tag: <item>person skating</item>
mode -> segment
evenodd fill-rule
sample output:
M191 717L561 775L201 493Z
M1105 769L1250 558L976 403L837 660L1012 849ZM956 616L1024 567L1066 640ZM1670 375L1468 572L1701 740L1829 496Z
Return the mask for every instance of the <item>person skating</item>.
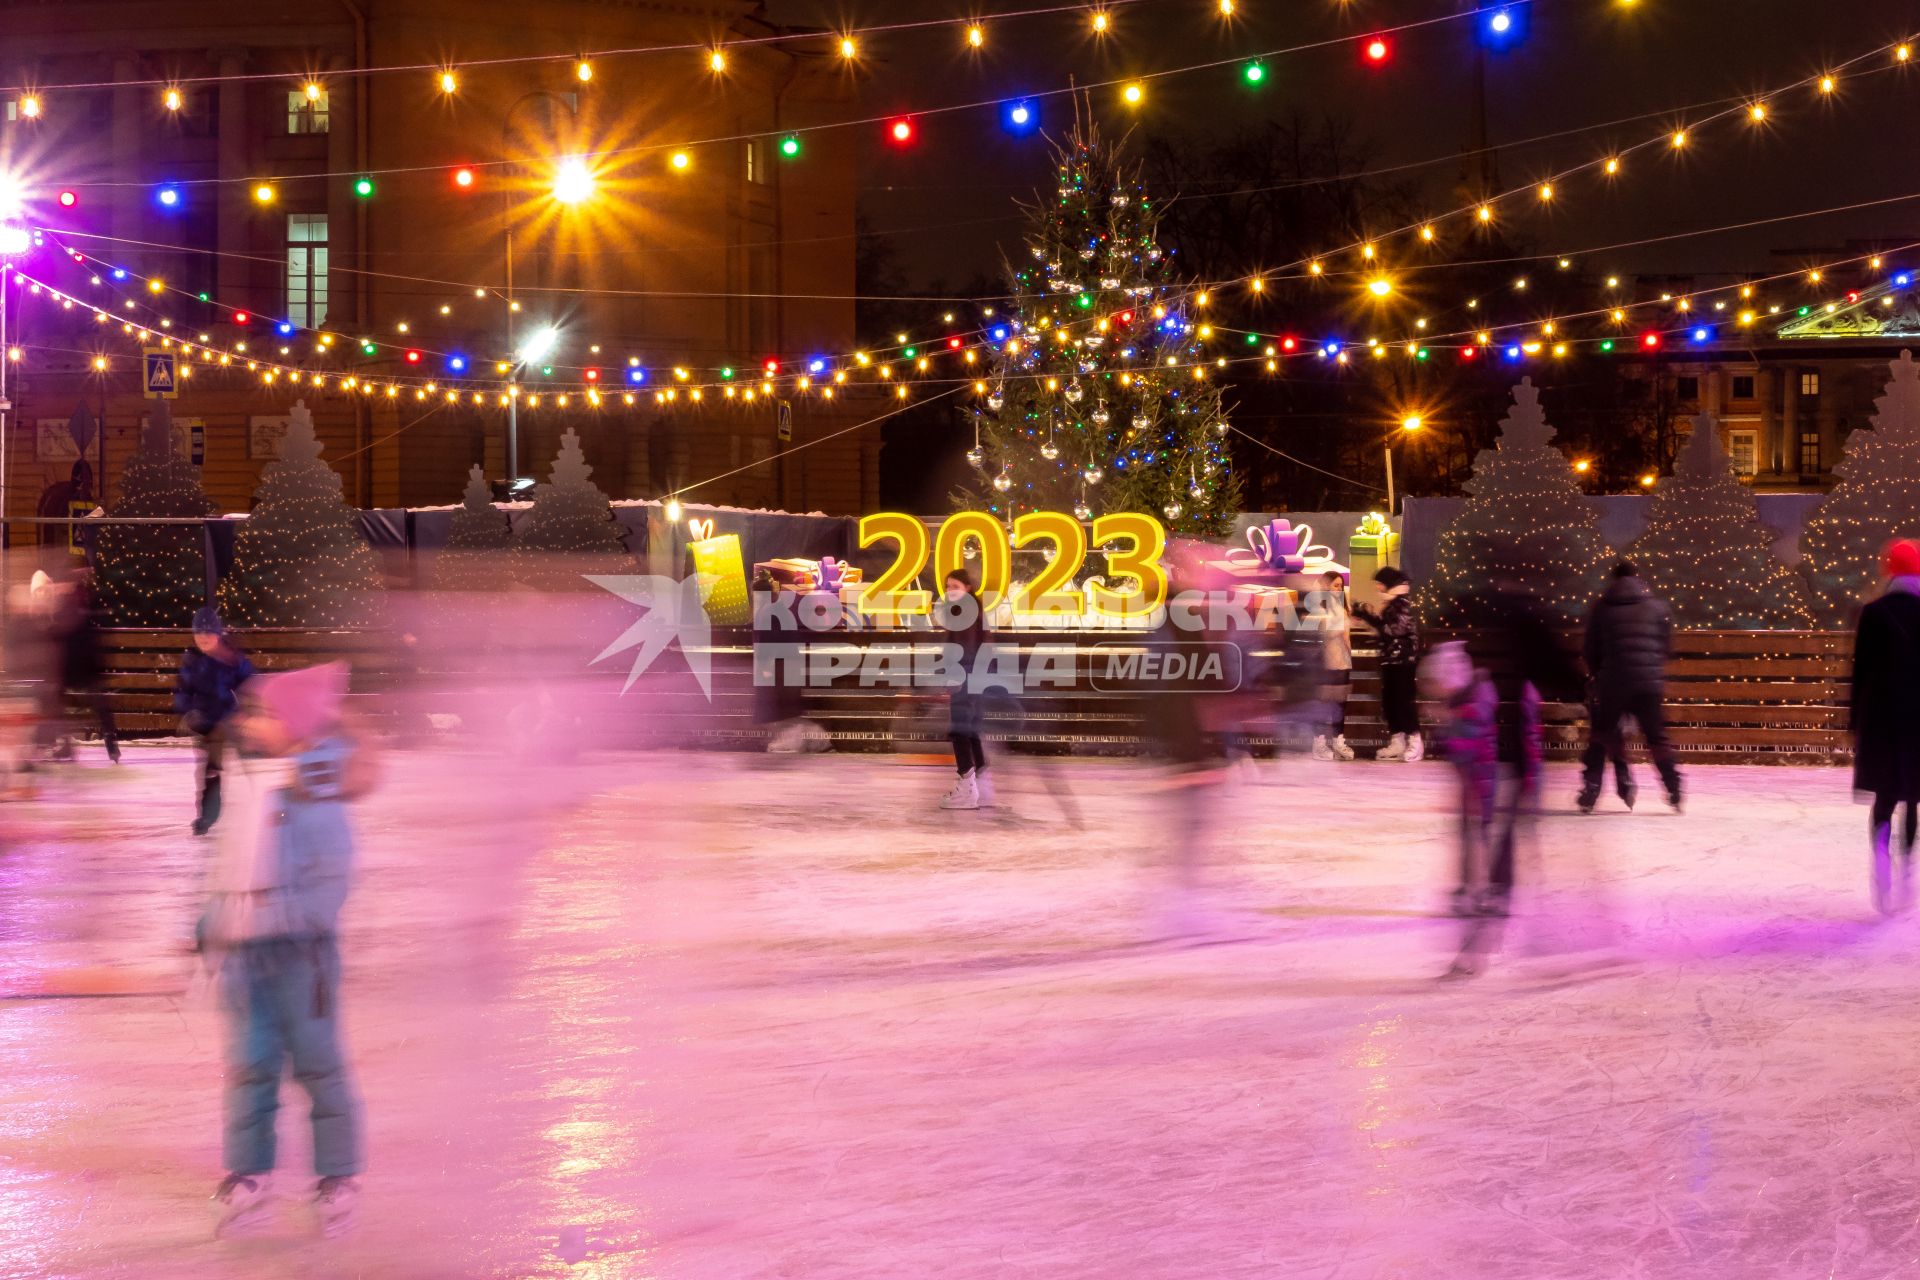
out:
M1491 868L1500 780L1498 744L1498 693L1486 672L1476 669L1463 642L1440 643L1420 665L1417 675L1421 694L1440 705L1442 718L1437 740L1445 759L1454 766L1458 782L1459 882L1452 899L1452 914L1475 922L1483 915L1478 906ZM1488 949L1485 931L1476 924L1470 924L1448 977L1468 977L1480 971Z
M219 818L222 804L222 774L228 742L227 725L238 706L238 691L255 673L253 665L226 630L218 611L207 605L196 612L192 621L194 647L182 655L173 696L173 710L194 740L199 764L199 797L192 829L195 835L205 835Z
M1663 705L1666 671L1672 648L1672 625L1669 607L1652 594L1631 563L1623 560L1614 568L1611 582L1590 609L1584 640L1584 655L1591 683L1589 740L1583 755L1583 783L1576 802L1582 811L1590 813L1599 799L1607 760L1613 760L1618 794L1631 810L1637 793L1625 755L1623 721L1630 716L1637 722L1672 807L1678 811L1682 802L1681 778L1666 730Z
M1318 588L1307 596L1308 621L1317 633L1322 661L1321 696L1328 717L1323 731L1314 737L1311 752L1313 759L1351 761L1356 757L1345 736L1345 708L1351 691L1352 665L1350 622L1345 580L1341 574L1329 570L1320 577Z
M97 611L90 586L83 580L53 586L46 622L59 654L57 686L53 702L56 712L65 710L61 704L68 701L87 710L95 719L110 761L117 764L121 759L116 720L104 687L105 661L100 640ZM54 731L53 758L63 760L72 758L71 739L55 718L48 727Z
M970 575L964 569L954 569L944 580L944 599L936 604L938 625L945 631L948 643L957 649L958 665L956 681L950 695L949 739L952 744L958 781L939 803L943 809L975 809L994 806L995 801L981 738L981 697L968 686L977 655L985 636L985 609Z
M1882 563L1888 581L1882 594L1862 609L1856 628L1849 703L1849 725L1854 747L1854 791L1871 795L1872 896L1875 908L1885 914L1913 906L1913 857L1916 834L1916 807L1920 805L1920 543L1903 540L1889 544ZM1892 863L1893 819L1898 806L1905 805L1897 883Z
M229 787L232 809L210 877L208 903L199 925L199 945L214 973L228 1030L223 1155L228 1173L213 1193L218 1235L237 1231L263 1216L271 1206L279 1088L288 1066L311 1100L315 1186L313 1202L323 1234L336 1235L352 1224L362 1163L360 1108L339 1040L340 962L336 925L351 884L355 849L347 803L371 788L375 765L370 742L342 725L345 666L332 664L252 680L231 727L240 752Z
M1390 737L1388 744L1376 753L1377 760L1417 762L1425 755L1417 708L1416 672L1420 643L1418 623L1412 608L1410 579L1398 569L1387 565L1372 575L1383 594L1383 606L1377 611L1363 603L1353 606L1351 613L1379 634L1379 671L1382 711Z

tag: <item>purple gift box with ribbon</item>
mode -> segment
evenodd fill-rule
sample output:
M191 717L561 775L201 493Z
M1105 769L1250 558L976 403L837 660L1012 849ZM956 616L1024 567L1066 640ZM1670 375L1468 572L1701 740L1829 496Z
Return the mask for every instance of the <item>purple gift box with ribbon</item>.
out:
M1304 573L1312 561L1329 566L1332 560L1331 548L1312 542L1313 530L1309 524L1293 525L1288 520L1276 518L1263 525L1250 526L1246 532L1249 547L1228 550L1228 563L1237 567L1250 567L1278 573Z

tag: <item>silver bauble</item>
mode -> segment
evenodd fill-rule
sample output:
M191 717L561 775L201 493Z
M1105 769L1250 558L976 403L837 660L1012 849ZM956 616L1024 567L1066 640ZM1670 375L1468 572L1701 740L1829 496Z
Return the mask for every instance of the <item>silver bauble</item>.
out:
M1103 477L1104 473L1102 469L1095 465L1088 465L1083 472L1083 477L1088 484L1098 484Z
M1066 399L1070 402L1076 403L1083 399L1084 391L1076 380L1070 383L1064 393Z
M997 413L1004 407L1004 398L997 394L989 396L986 403L988 408L992 411Z
M1090 519L1092 515L1092 508L1083 501L1077 501L1072 510L1076 519L1083 521Z
M1170 520L1174 520L1179 518L1184 510L1183 505L1176 501L1167 504L1163 507L1163 511L1166 517Z
M1132 419L1132 425L1135 430L1144 430L1149 428L1153 424L1151 419L1146 413L1136 413Z
M1042 457L1049 461L1057 459L1059 455L1059 448L1051 439L1041 446L1039 451Z
M967 451L965 456L969 465L977 469L983 466L985 459L985 453L980 447L976 446Z
M1099 426L1105 426L1109 423L1111 415L1103 403L1090 415L1093 423Z
M998 491L1004 493L1011 489L1013 482L1011 475L1005 470L993 477L992 486Z

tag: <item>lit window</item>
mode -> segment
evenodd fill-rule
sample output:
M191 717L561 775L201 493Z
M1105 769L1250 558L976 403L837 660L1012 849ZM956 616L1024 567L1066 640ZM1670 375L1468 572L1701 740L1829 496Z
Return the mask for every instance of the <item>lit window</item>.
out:
M1736 475L1743 477L1751 477L1757 474L1758 450L1757 432L1750 430L1736 430L1728 434L1728 452L1731 465Z
M328 219L324 214L291 214L287 220L286 282L286 318L299 328L314 329L325 325L328 308Z
M315 134L329 133L329 92L322 88L317 96L309 97L305 89L288 91L287 96L287 132L292 135Z
M1820 394L1820 377L1818 373L1809 371L1800 373L1800 394L1804 396L1816 396Z
M764 184L770 180L766 169L762 139L749 139L745 145L745 171L746 179L749 183Z

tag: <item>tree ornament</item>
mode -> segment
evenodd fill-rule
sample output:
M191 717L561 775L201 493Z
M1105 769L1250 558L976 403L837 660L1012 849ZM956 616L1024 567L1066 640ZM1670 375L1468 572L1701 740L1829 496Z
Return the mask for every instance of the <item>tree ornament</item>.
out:
M1152 425L1152 418L1144 413L1136 413L1131 420L1132 429L1136 431L1144 431Z
M1184 508L1178 501L1172 501L1165 505L1162 509L1167 519L1176 520L1182 515Z
M1077 403L1083 399L1085 393L1077 378L1070 382L1064 393L1065 399L1071 403Z
M966 452L966 459L970 466L979 469L983 467L986 456L984 450L976 444Z
M1229 424L1224 420L1217 420L1212 425L1212 430L1218 436L1223 437L1227 435L1229 430Z
M988 396L987 405L990 410L997 413L1002 409L1005 403L1004 397L997 392Z
M1002 493L1008 492L1012 487L1013 481L1010 471L1004 468L1003 470L995 475L991 483L994 489Z
M1089 520L1093 514L1091 507L1082 499L1076 501L1072 509L1076 519L1083 521Z
M1090 247L1080 249L1079 255L1083 261L1091 261L1095 255L1095 250Z
M1057 459L1060 451L1057 445L1050 439L1041 446L1039 452L1044 459L1052 461Z
M1110 198L1110 202L1115 208L1125 207L1129 202L1130 198L1125 192L1115 192Z
M1111 416L1103 399L1090 416L1093 423L1098 426L1104 427L1109 423Z
M1083 477L1088 484L1099 484L1104 476L1104 470L1096 465L1090 464L1083 470Z

